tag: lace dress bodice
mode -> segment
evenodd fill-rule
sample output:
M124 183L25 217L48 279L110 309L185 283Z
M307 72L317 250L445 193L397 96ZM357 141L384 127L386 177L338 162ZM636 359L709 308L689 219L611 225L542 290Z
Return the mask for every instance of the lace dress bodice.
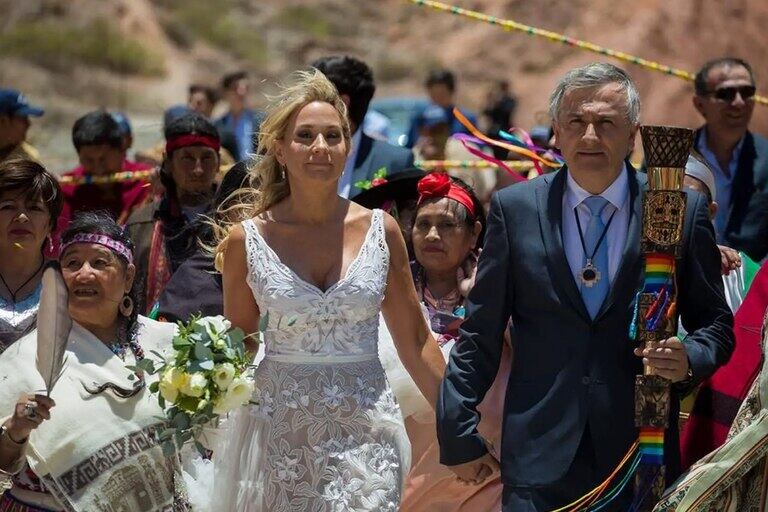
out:
M214 502L219 510L288 512L397 511L403 481L409 465L410 448L399 409L378 357L378 332L380 308L385 291L389 262L382 211L374 209L369 230L360 249L343 278L324 291L302 279L279 259L263 238L252 220L244 222L248 271L247 280L266 325L264 333L265 356L255 371L254 405L239 411L228 420L224 444L214 450L216 471Z
M243 223L247 236L247 257L250 270L264 269L263 273L249 270L248 283L252 289L262 315L268 315L267 326L264 336L266 357L304 361L317 357L328 357L338 361L361 355L373 356L377 354L379 311L385 288L389 261L381 210L374 210L371 225L358 254L340 280L324 291L305 281L283 263L259 233L252 219Z

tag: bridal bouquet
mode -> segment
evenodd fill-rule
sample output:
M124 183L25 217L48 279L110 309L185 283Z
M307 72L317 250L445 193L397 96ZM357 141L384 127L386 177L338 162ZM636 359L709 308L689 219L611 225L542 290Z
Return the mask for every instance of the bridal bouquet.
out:
M178 322L178 333L173 340L173 351L170 358L154 353L161 360L158 367L149 357L137 363L136 370L158 375L159 379L149 386L150 392L157 395L160 406L164 409L168 427L160 433L160 440L165 454L171 454L185 443L192 441L201 453L205 453L205 447L201 440L204 428L217 425L220 417L249 402L255 386L245 375L250 365L243 342L245 335L241 329L235 328L222 316L200 318L193 316L188 323Z

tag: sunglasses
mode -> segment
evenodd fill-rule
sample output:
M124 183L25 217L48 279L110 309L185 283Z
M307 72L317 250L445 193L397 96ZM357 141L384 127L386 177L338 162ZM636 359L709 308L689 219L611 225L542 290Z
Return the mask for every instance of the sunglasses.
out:
M725 87L708 92L708 95L713 96L715 99L731 103L736 97L737 92L741 96L742 100L747 101L753 99L756 93L756 87L751 85L747 86L731 87Z

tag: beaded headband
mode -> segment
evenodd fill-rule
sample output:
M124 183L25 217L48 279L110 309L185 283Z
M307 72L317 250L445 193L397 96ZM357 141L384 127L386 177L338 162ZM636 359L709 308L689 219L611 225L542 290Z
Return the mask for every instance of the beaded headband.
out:
M89 243L101 245L115 252L127 260L129 264L133 264L133 255L129 248L121 242L114 239L106 235L94 233L77 233L72 239L62 246L60 254L63 254L68 247L74 244L81 243Z

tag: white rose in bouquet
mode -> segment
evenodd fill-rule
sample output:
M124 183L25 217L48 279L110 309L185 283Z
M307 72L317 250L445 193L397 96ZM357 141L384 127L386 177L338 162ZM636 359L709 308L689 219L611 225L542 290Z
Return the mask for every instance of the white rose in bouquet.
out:
M184 384L181 389L181 392L186 395L192 397L201 397L205 392L208 382L205 376L199 373L196 373L189 376L189 379Z
M235 367L230 363L225 363L214 366L214 372L213 379L220 390L225 391L228 389L235 377L236 371Z

